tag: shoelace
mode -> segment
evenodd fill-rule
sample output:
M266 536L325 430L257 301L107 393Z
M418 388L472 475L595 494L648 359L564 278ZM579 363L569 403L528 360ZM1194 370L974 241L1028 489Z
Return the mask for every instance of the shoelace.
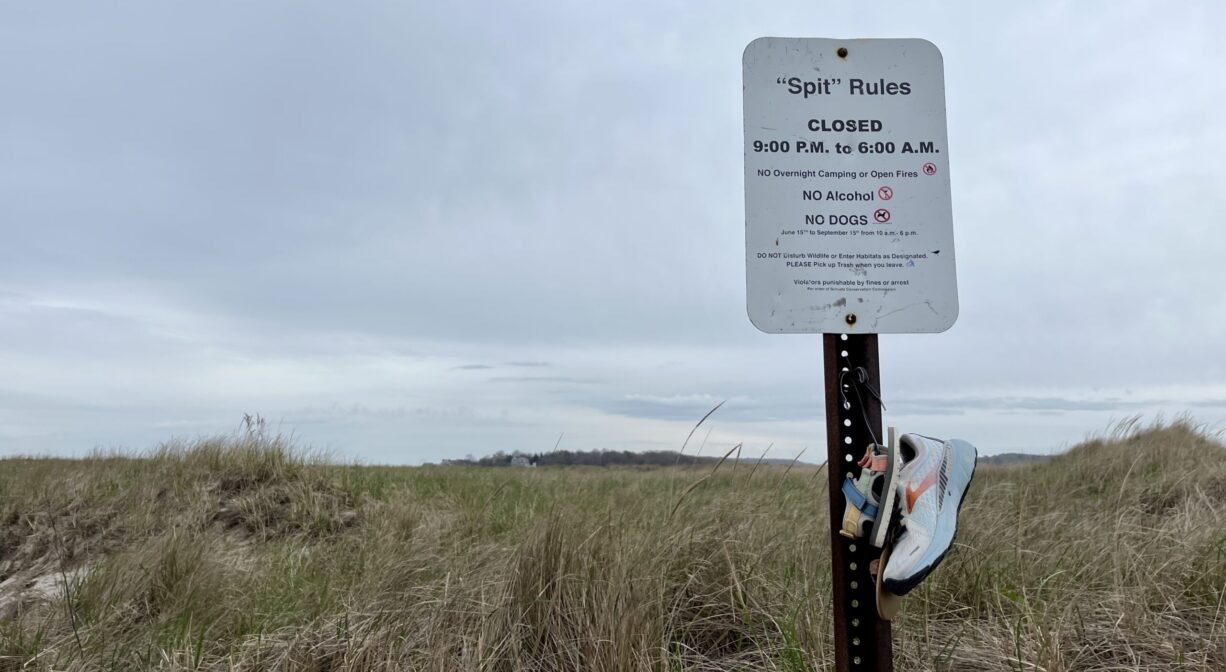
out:
M849 373L853 374L851 387L855 392L864 425L874 444L880 443L865 410L863 401L864 397L861 391L861 387L880 404L882 411L887 409L878 391L869 383L869 376L867 370L862 366L857 366L840 374L840 384L839 389L841 400L845 409L851 406L845 391L845 380Z

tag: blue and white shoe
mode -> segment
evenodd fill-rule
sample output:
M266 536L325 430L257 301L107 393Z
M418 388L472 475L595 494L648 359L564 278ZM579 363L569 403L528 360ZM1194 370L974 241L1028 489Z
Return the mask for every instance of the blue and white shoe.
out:
M976 465L977 451L970 443L956 439L944 441L915 434L905 434L900 438L899 447L903 463L897 486L897 499L902 518L882 576L884 589L897 596L905 595L917 585L941 562L953 543L957 532L958 514L973 477Z

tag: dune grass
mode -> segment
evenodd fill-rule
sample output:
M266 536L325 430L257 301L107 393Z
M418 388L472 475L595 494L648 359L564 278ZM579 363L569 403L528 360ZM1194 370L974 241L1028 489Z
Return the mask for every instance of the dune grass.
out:
M0 459L0 670L832 670L825 471L724 465L695 488L710 468L622 469L399 468L334 465L299 453L284 439L256 429L233 436L165 446L139 459L104 454L81 460ZM1226 670L1226 448L1187 423L1143 428L1128 426L1046 463L1013 467L981 467L965 506L957 548L931 579L906 599L894 636L898 670Z

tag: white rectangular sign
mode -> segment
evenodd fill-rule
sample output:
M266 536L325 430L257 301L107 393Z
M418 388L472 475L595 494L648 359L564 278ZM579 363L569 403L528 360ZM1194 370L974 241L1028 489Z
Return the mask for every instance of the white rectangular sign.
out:
M852 40L764 37L750 43L743 54L748 315L755 326L767 333L908 333L945 331L958 315L942 56L934 44L921 39L878 39Z

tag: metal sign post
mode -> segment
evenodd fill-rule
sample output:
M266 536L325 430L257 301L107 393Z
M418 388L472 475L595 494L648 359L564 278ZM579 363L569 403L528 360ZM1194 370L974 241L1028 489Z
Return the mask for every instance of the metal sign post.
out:
M833 577L833 605L836 669L840 671L887 672L892 670L892 648L890 623L878 618L874 579L869 572L870 563L878 558L881 551L864 540L847 539L839 534L845 503L841 491L841 485L856 463L866 444L881 436L881 403L875 396L853 394L846 376L863 367L872 389L880 389L877 335L828 335L823 336L826 404L831 553Z
M869 567L882 553L865 537L842 537L845 480L860 474L858 459L869 445L882 439L877 335L883 333L933 333L947 330L958 317L942 54L932 43L917 39L850 40L764 37L750 43L743 54L747 307L750 321L764 333L824 333L824 354L836 670L840 672L892 671L890 624L878 617L877 588ZM859 507L871 496L851 493ZM883 605L898 600L882 593Z

